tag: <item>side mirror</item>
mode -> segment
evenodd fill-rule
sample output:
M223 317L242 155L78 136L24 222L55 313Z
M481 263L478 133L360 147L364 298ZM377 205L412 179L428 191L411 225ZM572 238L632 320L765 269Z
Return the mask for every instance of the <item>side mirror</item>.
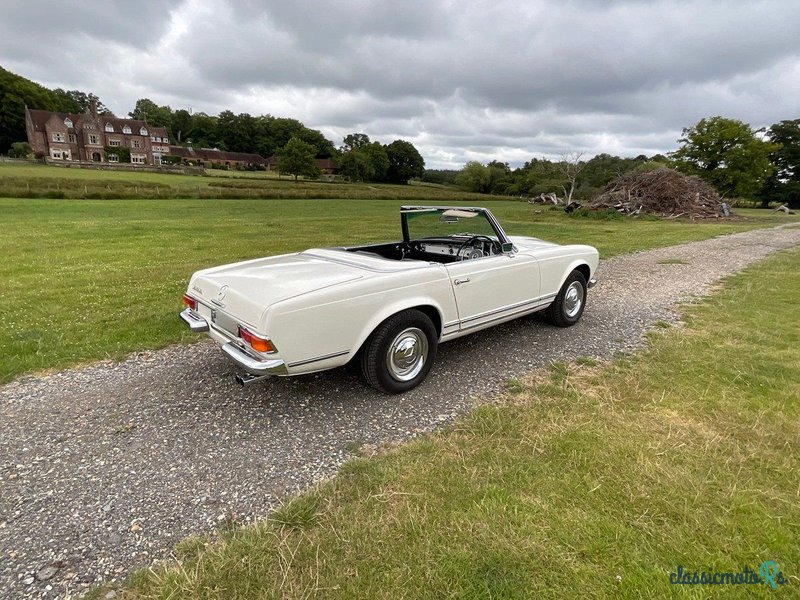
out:
M502 253L510 253L513 251L514 247L513 243L509 242L505 242L507 243L503 243L501 247Z

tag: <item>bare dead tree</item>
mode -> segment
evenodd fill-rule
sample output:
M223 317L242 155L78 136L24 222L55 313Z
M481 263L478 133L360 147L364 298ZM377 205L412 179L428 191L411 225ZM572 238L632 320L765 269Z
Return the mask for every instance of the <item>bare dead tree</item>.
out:
M556 165L565 182L561 187L564 192L565 204L569 205L572 201L572 197L574 192L576 181L579 174L587 164L581 160L584 152L571 151L562 154L559 163Z

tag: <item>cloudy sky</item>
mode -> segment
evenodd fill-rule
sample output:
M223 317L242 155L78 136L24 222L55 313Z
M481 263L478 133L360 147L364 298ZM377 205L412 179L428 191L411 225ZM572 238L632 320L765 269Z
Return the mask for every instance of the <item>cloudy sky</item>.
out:
M47 86L95 92L119 116L131 110L137 98L148 97L159 104L216 114L222 110L294 117L321 131L338 145L348 132L363 132L384 144L401 137L415 143L430 168L460 168L466 161L499 159L517 165L535 156L557 156L566 151L628 155L651 154L673 150L682 128L705 116L721 115L742 119L759 128L783 119L800 118L800 1L632 1L598 0L454 2L434 0L368 1L142 0L132 2L0 0L0 65Z

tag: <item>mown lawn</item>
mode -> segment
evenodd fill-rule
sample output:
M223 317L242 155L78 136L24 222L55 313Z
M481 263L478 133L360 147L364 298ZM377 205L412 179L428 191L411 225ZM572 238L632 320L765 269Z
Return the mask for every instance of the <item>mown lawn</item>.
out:
M228 262L322 246L355 244L399 239L399 201L338 200L84 200L0 199L0 283L0 383L23 373L67 366L102 358L120 358L129 352L192 339L178 319L179 299L191 274L198 269ZM559 242L594 243L604 256L710 237L719 234L772 225L781 219L769 212L751 211L739 221L699 223L617 220L606 221L569 217L558 211L543 210L537 214L527 203L504 201L489 204L510 233L537 236Z
M775 256L728 280L721 292L689 310L685 326L654 333L647 351L607 365L554 365L551 371L514 384L498 403L479 407L448 430L376 455L351 459L334 479L284 505L265 523L222 533L219 542L190 537L175 548L179 564L134 575L127 586L124 598L225 598L699 598L797 597L800 586L800 452L800 319L784 317L800 312L800 251ZM669 579L679 565L686 571L739 572L746 566L755 571L767 560L777 563L787 583L778 590L759 585L673 586ZM782 301L779 307L764 301L764 290Z

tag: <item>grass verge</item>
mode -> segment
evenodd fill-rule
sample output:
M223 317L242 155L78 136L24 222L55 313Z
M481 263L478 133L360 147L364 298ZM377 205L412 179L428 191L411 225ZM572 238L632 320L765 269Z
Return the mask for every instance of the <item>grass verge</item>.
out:
M201 268L262 256L327 246L350 245L399 239L399 201L335 200L80 200L0 199L0 255L4 259L0 264L0 384L23 373L67 366L98 359L119 358L132 351L156 348L197 337L188 335L176 315L180 308L179 299L191 274ZM755 212L737 221L705 223L630 221L605 222L570 218L560 211L533 212L528 204L513 201L491 202L492 209L511 234L539 236L557 242L596 244L603 256L710 237L717 235L779 223L772 212Z
M282 507L271 521L225 533L222 542L183 544L179 565L136 574L124 592L127 598L440 598L444 597L555 598L771 597L775 592L765 585L672 586L668 578L677 568L738 573L746 564L757 572L762 561L776 560L787 582L777 593L797 597L800 584L800 490L798 486L800 423L800 321L780 318L763 300L763 289L782 299L781 315L800 312L799 251L775 256L728 280L720 293L688 310L686 326L653 333L647 350L607 365L558 365L553 372L510 384L500 403L476 409L450 429L369 458L357 458L346 463L336 478Z

